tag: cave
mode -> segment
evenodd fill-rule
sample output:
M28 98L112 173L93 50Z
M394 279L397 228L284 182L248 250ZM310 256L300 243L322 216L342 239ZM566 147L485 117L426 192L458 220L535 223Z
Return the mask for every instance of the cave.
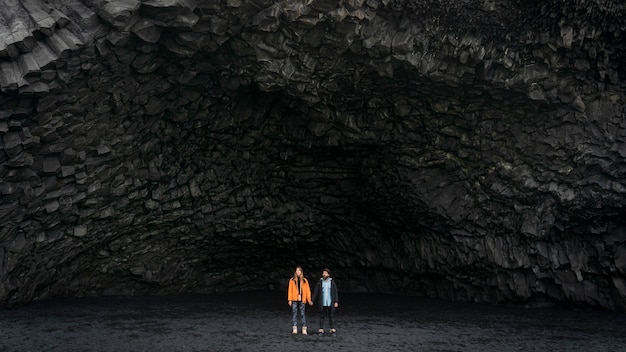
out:
M614 0L8 0L0 11L0 290L0 309L57 297L167 295L282 289L297 264L312 278L322 267L330 267L344 292L391 293L456 301L528 305L561 304L626 312L626 118L625 3Z

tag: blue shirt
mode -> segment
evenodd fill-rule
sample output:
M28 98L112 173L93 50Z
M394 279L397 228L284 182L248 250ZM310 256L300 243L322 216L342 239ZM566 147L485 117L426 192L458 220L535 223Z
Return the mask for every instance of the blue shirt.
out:
M331 296L331 284L332 278L329 278L325 280L322 280L322 290L323 306L330 306L332 305Z

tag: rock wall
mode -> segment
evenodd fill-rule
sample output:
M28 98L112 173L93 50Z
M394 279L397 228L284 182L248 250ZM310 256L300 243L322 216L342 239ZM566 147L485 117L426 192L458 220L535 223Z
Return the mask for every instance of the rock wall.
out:
M301 264L312 278L322 266L331 266L345 291L393 292L458 300L536 304L560 302L626 310L626 140L624 34L626 6L617 1L519 1L468 0L456 1L328 0L8 0L0 20L0 307L56 296L118 294L166 294L282 288L294 265Z

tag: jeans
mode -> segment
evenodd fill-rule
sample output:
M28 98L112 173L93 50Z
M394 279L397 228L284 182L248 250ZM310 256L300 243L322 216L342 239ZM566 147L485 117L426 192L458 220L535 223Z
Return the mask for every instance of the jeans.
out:
M334 321L333 317L334 313L334 307L328 306L323 306L321 311L320 312L320 329L324 329L323 328L324 317L328 317L330 326L330 329L334 329Z
M298 324L298 318L297 320L298 311L300 312L301 322L302 322L302 326L306 326L305 303L296 301L292 301L292 326L297 326Z

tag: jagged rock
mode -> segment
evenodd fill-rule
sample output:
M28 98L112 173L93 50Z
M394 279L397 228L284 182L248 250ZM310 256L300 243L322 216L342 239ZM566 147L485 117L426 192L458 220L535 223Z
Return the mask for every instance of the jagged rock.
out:
M144 19L138 22L133 26L132 31L134 33L142 40L148 43L157 43L160 38L162 31L162 29L155 24L154 21L148 19Z
M199 18L194 12L196 6L196 1L192 0L144 0L141 4L141 12L145 17L153 19L157 24L175 28L180 27L188 27L190 28L198 22Z
M0 263L0 307L58 295L203 292L279 287L296 263L311 271L330 265L344 290L405 293L459 300L530 303L548 300L626 310L626 209L626 124L623 59L626 5L612 0L488 1L330 0L140 0L9 0L0 11ZM47 263L44 274L33 263Z

